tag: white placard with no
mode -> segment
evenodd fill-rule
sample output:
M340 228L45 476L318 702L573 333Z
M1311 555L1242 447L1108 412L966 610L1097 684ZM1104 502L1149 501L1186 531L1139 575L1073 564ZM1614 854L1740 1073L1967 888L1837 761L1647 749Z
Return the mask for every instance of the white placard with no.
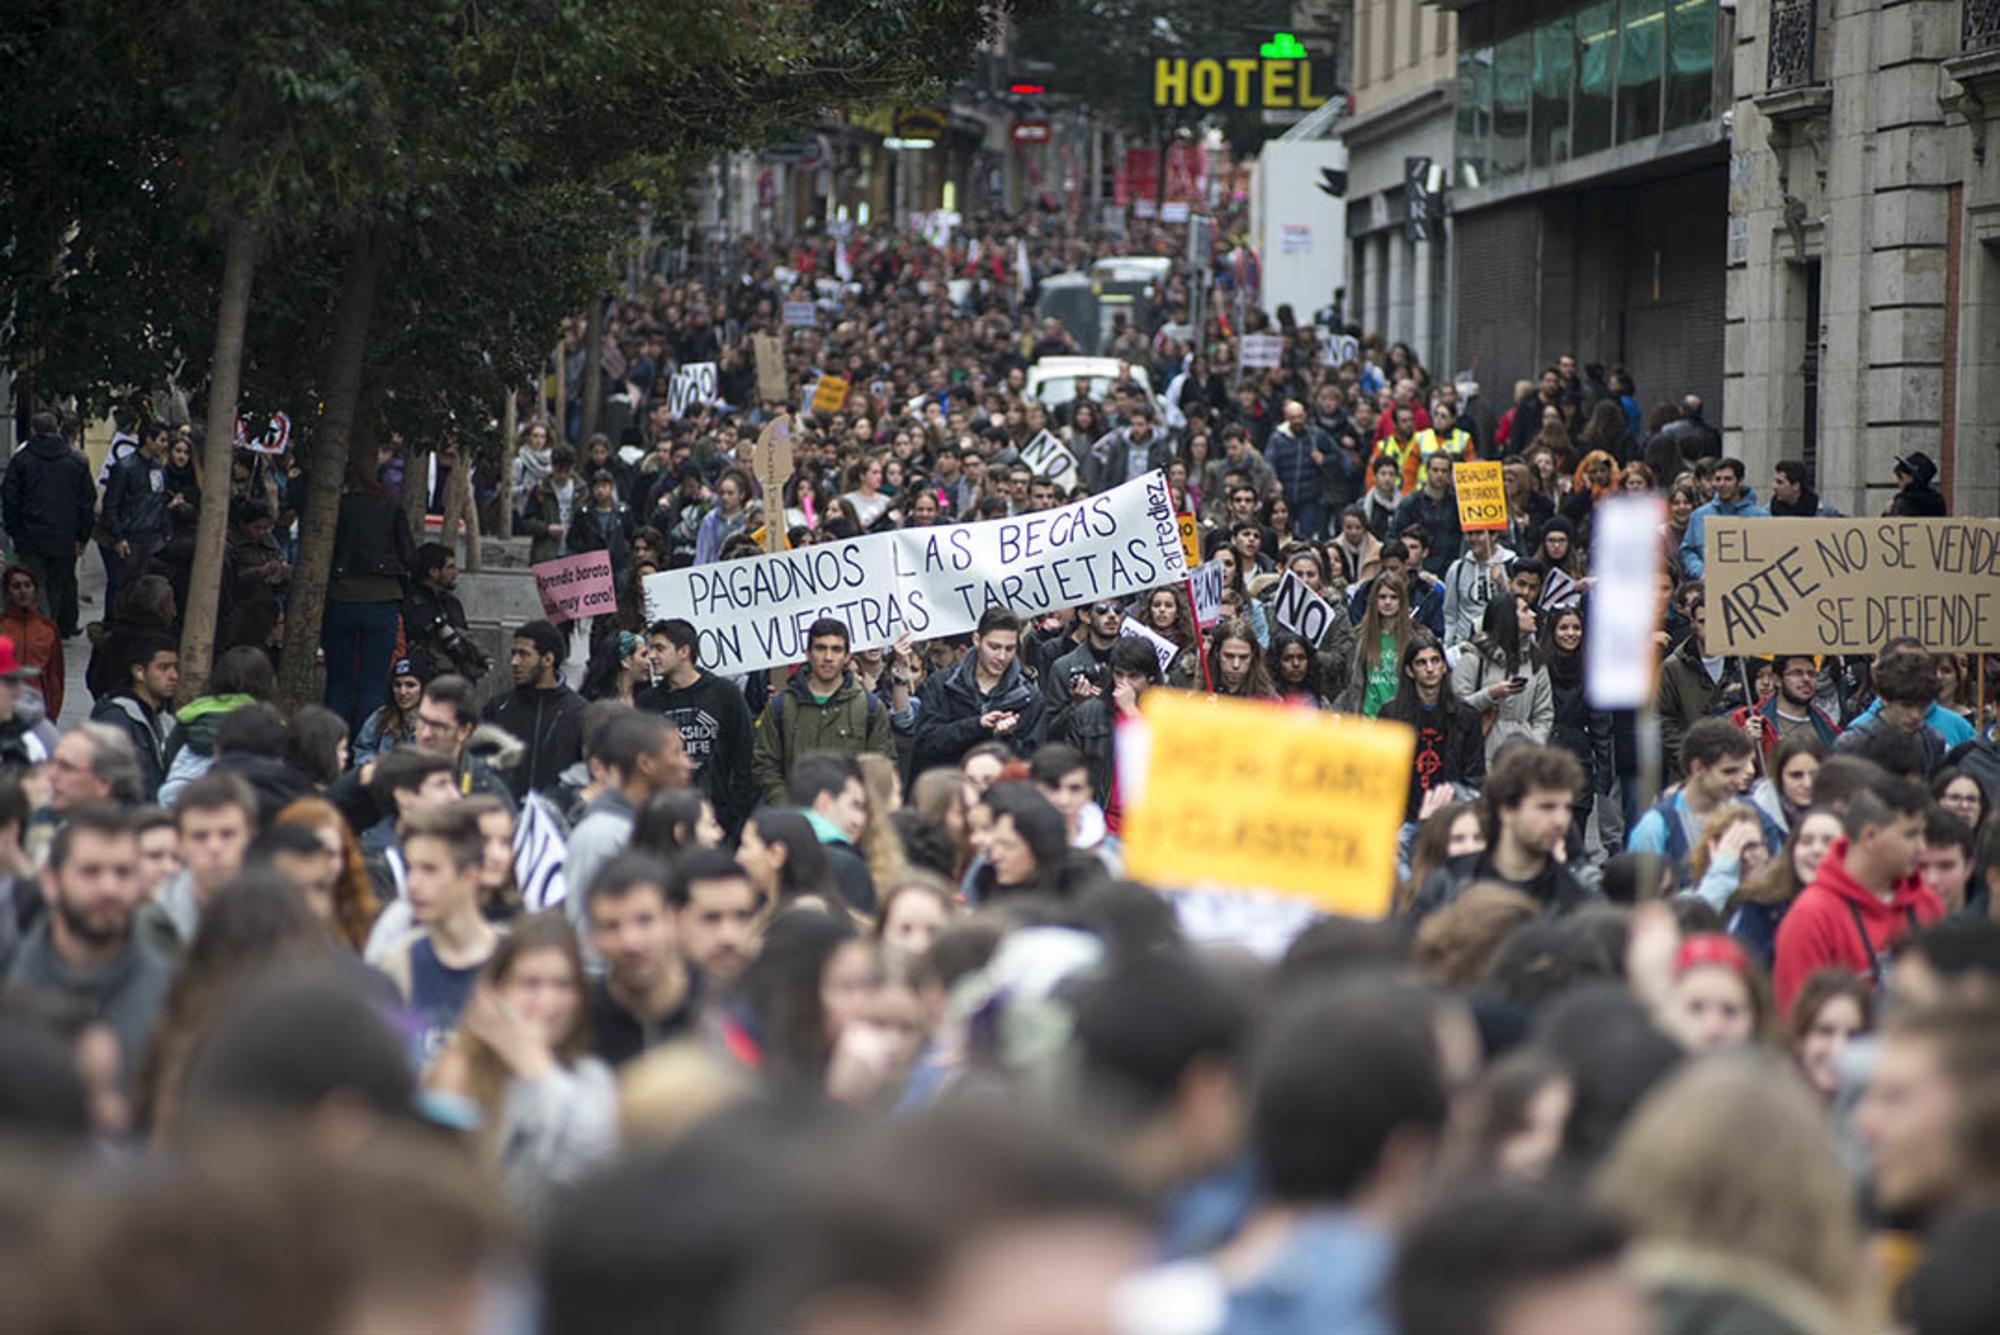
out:
M669 403L671 415L677 419L684 418L692 408L708 405L716 401L717 387L717 364L713 362L685 364L676 371L670 388Z
M1317 649L1331 625L1335 610L1294 572L1288 570L1276 590L1272 609L1274 618L1280 626L1298 635L1312 648Z
M1065 489L1074 488L1078 479L1078 460L1065 444L1047 430L1043 430L1021 447L1019 454L1021 461L1031 468L1035 474L1049 477Z

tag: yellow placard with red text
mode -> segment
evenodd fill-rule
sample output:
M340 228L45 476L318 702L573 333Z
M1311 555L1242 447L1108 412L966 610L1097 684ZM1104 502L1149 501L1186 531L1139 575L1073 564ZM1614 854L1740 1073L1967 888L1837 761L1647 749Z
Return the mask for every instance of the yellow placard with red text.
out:
M1453 473L1461 529L1466 532L1504 530L1509 523L1501 463L1497 461L1455 462Z
M1154 689L1143 696L1140 710L1148 732L1143 779L1122 826L1128 874L1140 880L1171 887L1204 884L1272 892L1345 915L1374 919L1389 911L1395 885L1397 838L1408 796L1416 738L1409 727L1353 715L1328 714L1277 704Z

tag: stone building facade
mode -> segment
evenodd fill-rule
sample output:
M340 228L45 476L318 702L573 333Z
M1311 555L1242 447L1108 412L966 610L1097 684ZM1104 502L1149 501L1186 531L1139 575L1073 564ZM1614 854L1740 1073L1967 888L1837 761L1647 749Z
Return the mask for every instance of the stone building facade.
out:
M1436 375L1453 371L1450 313L1452 282L1450 220L1441 204L1453 161L1456 15L1420 0L1353 0L1351 70L1352 112L1339 129L1348 151L1347 233L1350 247L1348 312L1355 321L1391 342L1404 341ZM1416 159L1439 169L1413 190L1409 172ZM1437 184L1437 204L1426 211L1424 185ZM1413 199L1420 217L1412 220Z
M1753 0L1738 15L1729 179L1724 438L1762 486L1780 459L1803 459L1813 468L1823 497L1850 514L1880 513L1891 495L1893 458L1919 449L1937 461L1954 514L2000 514L2000 127L2000 0Z
M1452 318L1455 364L1474 373L1488 399L1504 407L1517 379L1531 379L1563 353L1632 374L1642 404L1699 393L1715 421L1723 394L1724 241L1734 13L1715 0L1432 0L1457 14L1454 155L1450 205L1454 273Z

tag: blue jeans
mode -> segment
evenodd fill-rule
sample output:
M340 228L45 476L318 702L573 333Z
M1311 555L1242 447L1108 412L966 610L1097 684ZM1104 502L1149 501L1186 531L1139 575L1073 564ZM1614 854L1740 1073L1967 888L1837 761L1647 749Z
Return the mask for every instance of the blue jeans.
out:
M352 734L387 699L390 671L398 632L400 601L354 602L329 600L325 605L320 642L326 658L326 706L346 719Z

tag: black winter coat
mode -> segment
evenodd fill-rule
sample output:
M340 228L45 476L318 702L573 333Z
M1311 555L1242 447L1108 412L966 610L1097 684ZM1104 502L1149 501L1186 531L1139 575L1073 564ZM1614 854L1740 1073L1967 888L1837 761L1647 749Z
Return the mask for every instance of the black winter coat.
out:
M172 531L165 463L156 463L136 451L121 460L110 470L104 494L104 515L106 531L113 542L126 541L137 543L164 542Z
M1019 717L1015 729L1005 739L1024 757L1030 756L1045 738L1047 710L1043 695L1022 671L1018 660L1010 663L1004 676L991 693L982 698L977 685L977 648L946 673L927 680L922 688L914 742L913 772L920 773L932 766L956 766L972 746L994 737L978 722L983 714L996 711L1016 713Z
M94 529L96 494L88 463L58 435L33 436L14 456L0 482L0 520L18 548L37 553L74 555L76 545L86 540Z
M510 791L517 802L530 790L545 792L554 789L562 772L581 758L580 715L586 703L579 694L561 683L545 690L530 686L518 686L489 700L482 712L482 720L500 727L523 743L526 749L521 763L507 776Z

